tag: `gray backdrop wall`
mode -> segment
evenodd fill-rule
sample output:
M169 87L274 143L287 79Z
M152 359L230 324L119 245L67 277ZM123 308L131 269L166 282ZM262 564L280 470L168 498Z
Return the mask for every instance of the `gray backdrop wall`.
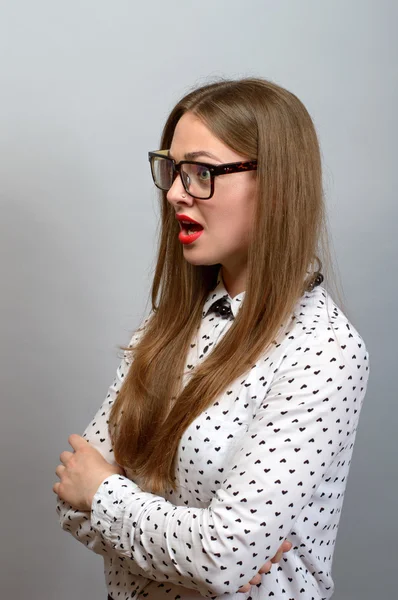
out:
M257 75L269 78L293 91L306 105L315 121L322 147L329 218L349 316L366 341L371 357L371 375L352 464L334 559L335 600L370 600L395 597L397 546L396 394L393 386L397 329L396 316L397 214L395 189L397 153L397 3L392 1L293 1L229 0L190 2L160 0L149 2L86 0L64 2L11 0L0 2L0 241L2 292L0 296L1 482L1 598L30 600L83 598L93 600L106 597L102 561L59 528L52 489L60 452L70 448L66 438L73 432L81 434L103 400L119 361L118 344L126 344L145 311L154 260L157 208L146 152L157 147L163 121L176 100L192 85L206 82L207 77Z

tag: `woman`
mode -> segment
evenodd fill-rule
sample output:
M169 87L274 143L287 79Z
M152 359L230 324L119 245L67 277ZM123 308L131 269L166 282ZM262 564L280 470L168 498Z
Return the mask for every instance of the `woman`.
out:
M307 110L294 94L264 79L248 78L209 84L191 92L178 102L165 124L159 151L149 153L152 175L161 193L161 228L157 263L152 289L152 310L130 342L106 399L82 437L73 435L68 439L75 453L64 451L56 471L61 481L54 485L62 527L104 558L109 598L241 598L237 592L246 591L253 600L265 598L315 600L331 598L334 587L331 571L333 551L358 421L368 379L368 354L363 340L323 286L318 250L325 237L320 151L314 127ZM269 561L280 561L287 537L294 546L271 571ZM325 242L323 259L329 259Z

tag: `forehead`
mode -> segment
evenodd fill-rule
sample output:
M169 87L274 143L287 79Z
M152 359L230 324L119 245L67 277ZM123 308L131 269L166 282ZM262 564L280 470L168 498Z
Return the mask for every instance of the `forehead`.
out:
M216 157L223 162L231 162L244 159L214 135L202 120L192 113L188 112L181 117L176 126L173 137L170 149L170 153L175 160L178 161L183 159L183 155L187 153L204 151L212 153Z
M174 131L171 147L171 149L190 151L194 145L200 147L208 145L216 145L217 142L221 143L208 128L200 118L190 112L186 112L179 120Z

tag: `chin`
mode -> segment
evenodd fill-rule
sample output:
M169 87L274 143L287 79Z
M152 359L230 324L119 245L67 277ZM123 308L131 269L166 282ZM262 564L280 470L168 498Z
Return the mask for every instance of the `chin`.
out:
M185 256L186 261L195 266L210 266L214 265L219 264L219 260L215 259L205 259L198 257L197 259L192 256L188 256L190 257Z

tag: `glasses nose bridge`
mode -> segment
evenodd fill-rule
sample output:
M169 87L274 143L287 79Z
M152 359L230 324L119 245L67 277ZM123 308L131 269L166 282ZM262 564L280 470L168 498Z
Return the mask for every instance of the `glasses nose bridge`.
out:
M187 192L187 191L185 187L181 170L182 165L179 162L178 164L173 162L172 185L171 183L171 185L169 191L174 185L177 178L180 180L180 184L185 191Z
M178 176L181 182L181 184L185 191L189 193L185 185L182 172L183 163L173 163L173 180L172 185L174 184L175 180Z

